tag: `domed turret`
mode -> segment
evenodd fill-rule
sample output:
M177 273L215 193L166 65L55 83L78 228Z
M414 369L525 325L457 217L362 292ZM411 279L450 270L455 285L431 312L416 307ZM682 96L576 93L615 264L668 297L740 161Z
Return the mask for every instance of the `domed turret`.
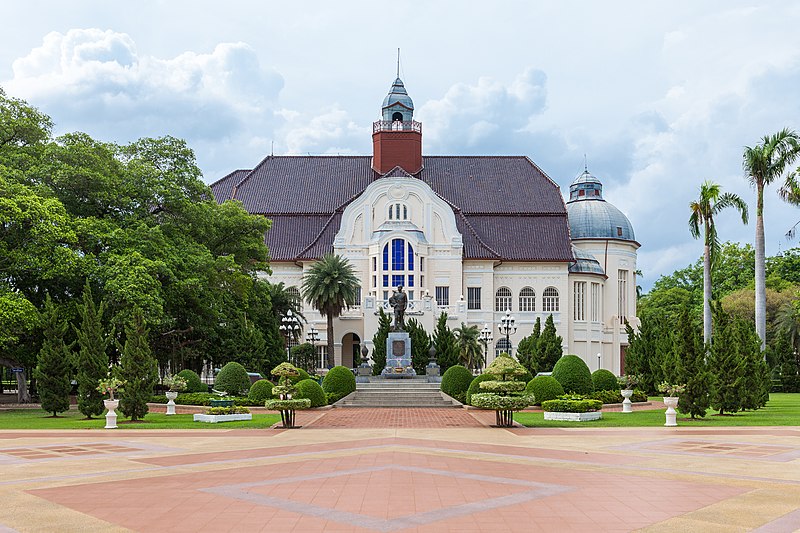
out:
M409 96L401 79L397 77L382 104L382 120L395 122L393 121L409 122L412 120L414 107L412 99Z
M635 235L631 224L627 217L617 208L603 199L601 180L589 173L587 169L576 178L570 186L570 198L566 205L572 239L611 239L635 241Z

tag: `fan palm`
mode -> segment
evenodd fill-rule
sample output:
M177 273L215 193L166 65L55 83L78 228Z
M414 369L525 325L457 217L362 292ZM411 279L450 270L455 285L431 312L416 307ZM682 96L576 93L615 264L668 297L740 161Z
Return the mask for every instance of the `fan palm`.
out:
M766 345L766 299L765 276L765 246L763 212L763 196L764 188L783 175L785 171L800 154L800 138L796 132L784 129L775 134L763 137L760 143L753 147L745 147L743 158L743 166L747 179L757 190L755 254L755 313L756 329L761 341L762 352Z
M300 294L296 287L292 286L286 287L282 281L277 283L268 283L267 288L270 298L272 306L272 313L279 324L282 318L286 316L290 310L300 321L305 321L305 318L301 311L301 305L302 301L299 294Z
M706 344L711 341L712 328L711 305L711 292L712 286L711 275L715 257L718 253L720 243L713 217L729 206L737 209L741 215L743 223L748 223L748 209L746 203L738 196L732 193L721 193L721 187L717 184L707 181L700 186L700 197L689 204L691 212L689 223L690 232L694 238L699 238L702 233L704 240L703 300L703 339Z
M303 298L327 318L327 364L329 369L334 366L334 343L333 320L340 315L343 310L356 304L357 291L360 284L348 260L338 255L326 254L323 258L314 263L303 279L302 286Z
M461 364L468 368L475 368L482 363L482 356L481 347L479 341L479 331L477 326L468 326L462 322L460 327L454 330L453 333L456 338L456 346Z

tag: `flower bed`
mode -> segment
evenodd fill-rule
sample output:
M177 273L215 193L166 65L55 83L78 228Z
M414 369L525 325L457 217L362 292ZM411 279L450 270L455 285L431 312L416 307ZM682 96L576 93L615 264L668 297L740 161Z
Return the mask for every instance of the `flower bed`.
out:
M602 411L580 412L568 412L546 411L544 413L544 420L567 421L583 422L588 421L597 420L602 418Z
M546 401L542 403L542 409L546 412L584 413L592 411L598 411L602 406L602 402L598 400L578 398L579 399L565 398Z
M193 420L197 422L216 423L230 421L252 420L252 414L250 414L248 409L243 407L213 407L206 409L206 414L193 414Z

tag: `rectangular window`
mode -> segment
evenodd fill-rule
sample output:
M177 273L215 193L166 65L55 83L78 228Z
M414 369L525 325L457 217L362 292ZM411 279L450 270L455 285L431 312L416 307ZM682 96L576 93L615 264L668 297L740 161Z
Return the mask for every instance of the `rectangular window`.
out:
M409 275L408 278L408 287L414 287L414 275Z
M467 287L467 310L481 310L481 287Z
M627 317L628 307L627 297L628 293L628 270L618 270L618 313L620 321L620 324L624 324Z
M591 320L594 322L599 322L601 314L600 285L599 283L591 283Z
M356 288L355 295L355 301L354 305L357 306L361 306L362 302L361 300L362 300L361 288L360 286Z
M383 277L383 287L388 287L389 285L389 276L386 274L385 274L381 277Z
M405 241L401 239L392 239L392 270L399 271L405 270L405 259L404 257Z
M425 259L424 257L420 257L419 260L419 267L420 271L424 271L424 263Z
M580 281L578 282L574 282L573 291L573 317L575 321L585 321L586 319L585 313L586 307L585 308L586 298L586 282Z
M372 288L377 287L377 276L373 275L372 278Z
M408 292L408 299L409 301L413 301L414 299L415 292L412 290Z
M408 270L413 271L414 269L414 254L413 249L410 243L408 245Z
M405 285L405 276L403 275L392 275L392 287L396 287L401 285Z
M389 296L389 292L384 290L383 293L383 299L384 301L388 300Z
M449 286L436 286L435 289L435 297L437 305L441 307L450 305L449 292Z
M372 268L373 272L377 271L377 257L372 257Z
M425 284L425 280L424 275L420 275L420 287L423 287L424 289Z

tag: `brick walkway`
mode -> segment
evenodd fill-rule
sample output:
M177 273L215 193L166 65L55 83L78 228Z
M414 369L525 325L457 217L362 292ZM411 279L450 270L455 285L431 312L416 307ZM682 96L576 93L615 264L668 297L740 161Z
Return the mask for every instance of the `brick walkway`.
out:
M421 428L469 428L484 427L482 419L471 415L472 411L455 408L335 408L327 411L321 416L304 424L304 427L315 428Z

